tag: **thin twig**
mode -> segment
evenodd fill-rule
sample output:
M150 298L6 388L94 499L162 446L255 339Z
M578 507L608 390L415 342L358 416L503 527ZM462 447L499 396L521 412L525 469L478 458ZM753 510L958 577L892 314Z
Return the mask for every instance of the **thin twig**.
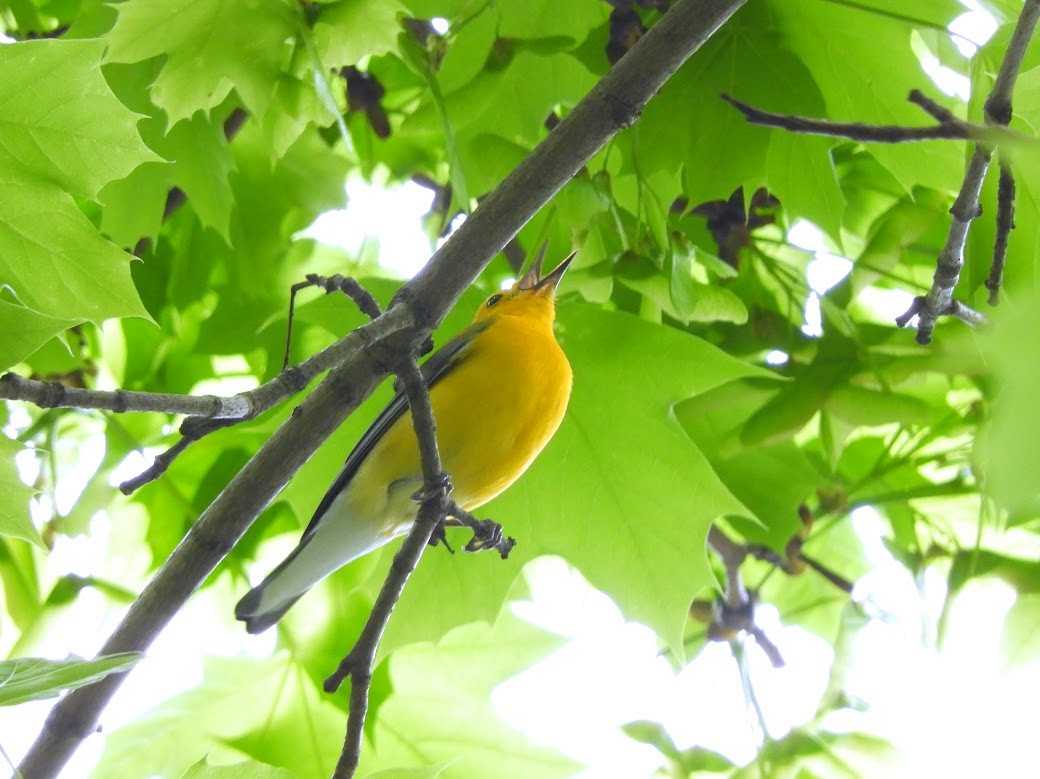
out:
M910 310L896 320L902 327L914 314L918 314L917 343L928 344L937 319L941 316L952 315L971 324L984 323L985 317L953 299L953 292L957 285L964 262L964 252L971 221L981 213L979 201L982 186L994 150L989 142L978 142L976 146L951 212L953 216L946 243L938 259L931 289L923 299L915 298ZM1012 93L1028 46L1040 17L1040 0L1026 0L1000 67L992 90L984 103L985 122L989 126L1007 126L1012 116Z
M813 558L801 553L800 555L801 559L804 563L822 576L835 586L847 593L851 595L854 588L854 584L844 577L841 576Z
M236 416L192 418L183 421L179 430L181 437L171 448L156 457L147 469L119 485L119 490L128 496L146 484L159 478L169 468L173 461L195 441L218 430L252 419L282 401L287 396L303 389L318 372L312 358L292 368L288 368L289 353L295 294L301 289L311 286L320 286L328 292L341 291L353 300L362 312L374 320L382 314L376 299L354 279L337 274L327 277L310 274L305 282L293 285L290 300L285 359L281 372L275 378L255 390L233 396L246 402L244 413ZM280 391L262 392L275 382L281 382ZM254 394L263 396L262 400L254 400Z
M749 555L772 564L788 575L798 575L808 568L812 568L846 593L852 593L853 584L824 565L805 555L801 549L808 538L814 522L814 515L807 505L801 504L797 510L802 527L788 541L782 555L762 545L737 543L714 524L709 530L708 543L722 561L726 575L726 583L723 595L710 604L704 601L693 601L689 614L700 621L708 623L707 636L709 640L736 642L742 632L751 635L764 651L774 667L783 667L784 661L781 653L755 621L755 608L756 594L747 590L740 577L740 566Z
M352 334L252 390L228 397L208 395L199 396L119 390L111 391L90 390L67 386L58 382L27 379L11 372L0 376L0 399L27 401L43 408L101 409L117 413L142 412L177 414L189 416L180 426L181 439L168 450L157 457L145 471L121 484L119 489L127 495L160 477L178 456L193 442L211 433L237 423L251 420L305 388L312 379L335 365L360 347L411 326L408 322L385 320L374 335L362 331L359 338ZM366 313L370 313L372 307L366 303Z
M723 93L721 98L739 110L750 123L799 133L835 137L864 142L886 143L890 144L931 140L975 140L995 143L1019 135L1003 129L974 124L957 118L915 90L910 95L909 99L919 105L934 117L939 118L929 109L940 108L943 117L937 125L926 127L909 127L897 125L877 125L855 122L842 122L764 111Z
M750 602L750 598L739 574L740 566L746 558L747 552L743 546L734 541L719 529L714 523L709 529L708 538L708 543L723 563L726 573L726 584L723 595L726 605L733 610L740 610Z
M709 529L708 544L718 555L725 569L726 581L723 595L714 602L711 612L711 623L708 628L708 637L714 640L728 640L732 644L742 632L751 635L766 653L774 667L784 667L784 661L779 651L755 622L755 598L744 585L740 573L740 567L749 554L748 547L733 540L713 524Z
M144 412L178 414L211 419L239 419L249 416L253 411L252 403L246 395L227 397L208 395L199 396L163 393L136 392L124 390L106 391L82 389L68 386L59 382L28 379L12 372L0 376L0 399L31 402L41 408L71 408L108 410L115 413Z
M759 626L752 624L747 632L755 639L760 648L764 651L772 666L777 669L785 667L785 661L777 646L773 643Z
M938 312L938 316L952 316L959 319L969 325L975 327L989 323L985 315L950 297L946 308ZM926 309L928 299L924 296L915 296L909 308L895 319L898 327L906 327L914 317L919 315ZM919 343L929 343L930 337L923 341L918 338Z
M418 441L424 478L424 486L417 518L404 543L395 555L390 569L359 638L349 653L324 683L324 689L332 694L349 675L352 682L346 735L342 752L333 775L334 779L349 779L353 777L359 763L373 667L378 646L393 610L400 598L407 581L433 536L435 530L449 508L450 483L441 466L436 437L436 426L427 388L416 362L412 359L403 364L399 372L412 414L413 424Z
M1000 173L998 187L998 202L993 260L990 272L985 284L990 293L988 300L989 305L996 307L999 303L999 293L1002 286L1007 249L1011 230L1015 229L1015 208L1016 188L1014 176L1010 165L1002 154L999 159Z
M170 448L156 456L148 467L138 475L128 478L118 485L120 492L129 496L145 485L160 478L169 468L173 461L189 447L197 438L188 436L182 432L181 436Z
M962 124L969 127L973 127L983 131L987 130L988 128L972 125L957 118L951 111L917 89L910 90L910 92L907 99L919 107L941 124L947 124L951 125Z
M319 445L368 397L400 355L410 353L424 341L490 260L548 200L622 128L630 125L667 80L746 0L679 0L598 84L480 205L415 277L403 287L382 317L355 331L324 352L330 374L261 447L204 512L140 594L103 647L102 653L146 650L158 634ZM42 779L56 776L82 741L95 731L100 715L128 674L114 674L97 683L69 692L55 705L20 767L25 776Z

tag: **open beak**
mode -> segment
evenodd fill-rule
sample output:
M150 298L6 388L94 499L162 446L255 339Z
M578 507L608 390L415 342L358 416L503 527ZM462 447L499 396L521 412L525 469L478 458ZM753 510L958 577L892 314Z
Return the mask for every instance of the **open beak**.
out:
M537 287L541 277L541 273L544 259L548 246L548 242L544 242L531 266L521 279L519 285L519 289L533 289Z
M555 291L559 283L575 256L577 252L575 251L568 256L548 274L538 280L534 285L534 289L542 290L545 289L551 289ZM545 248L543 247L535 266L540 269L542 258L544 254Z

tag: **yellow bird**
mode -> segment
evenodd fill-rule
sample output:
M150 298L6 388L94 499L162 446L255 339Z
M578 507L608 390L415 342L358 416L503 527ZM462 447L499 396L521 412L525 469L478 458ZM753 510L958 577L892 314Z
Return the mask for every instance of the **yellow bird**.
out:
M479 308L472 323L432 355L420 368L429 388L442 464L452 480L454 501L468 512L493 499L521 476L552 437L563 418L572 388L572 370L553 333L556 287L573 258L573 253L551 272L541 277L544 246L530 270L508 290L493 294ZM417 506L413 496L423 483L418 447L405 397L398 393L357 443L335 482L324 496L295 550L237 604L235 613L251 633L258 633L275 624L306 590L342 566L406 533L416 518Z

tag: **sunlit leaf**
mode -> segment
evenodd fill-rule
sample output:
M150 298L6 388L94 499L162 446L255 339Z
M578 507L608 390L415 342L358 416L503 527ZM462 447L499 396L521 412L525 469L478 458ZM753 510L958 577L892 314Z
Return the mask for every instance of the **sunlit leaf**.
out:
M71 659L62 661L55 661L38 658L22 658L0 661L0 706L8 706L29 701L55 697L63 691L80 687L96 682L111 674L129 670L140 658L140 653L125 653L105 656L90 660Z
M43 548L45 546L29 515L28 501L36 491L21 481L14 460L15 455L24 449L20 445L4 436L0 435L0 534L29 541Z
M153 101L167 112L171 124L187 118L200 109L206 111L220 104L234 88L252 112L262 117L270 103L270 93L279 75L283 46L293 29L293 20L289 5L278 0L186 0L156 5L143 0L131 0L118 6L119 15L116 25L106 36L109 44L107 59L112 62L135 62L161 55L167 55L167 61L151 90Z
M383 705L374 739L374 755L364 760L362 766L372 770L419 763L442 771L444 762L452 762L446 773L454 778L467 779L499 774L518 778L544 779L573 776L576 764L562 755L526 742L520 734L500 719L491 703L491 688L559 647L560 641L506 614L494 626L468 625L449 633L436 645L419 645L400 650L391 661L391 674L395 691ZM460 672L467 683L457 684Z

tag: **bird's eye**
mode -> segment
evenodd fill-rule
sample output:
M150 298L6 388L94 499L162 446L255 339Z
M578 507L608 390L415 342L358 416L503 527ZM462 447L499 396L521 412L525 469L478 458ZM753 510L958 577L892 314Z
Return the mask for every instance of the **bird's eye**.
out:
M503 298L503 294L494 294L488 298L487 303L487 308L492 308L496 304Z

